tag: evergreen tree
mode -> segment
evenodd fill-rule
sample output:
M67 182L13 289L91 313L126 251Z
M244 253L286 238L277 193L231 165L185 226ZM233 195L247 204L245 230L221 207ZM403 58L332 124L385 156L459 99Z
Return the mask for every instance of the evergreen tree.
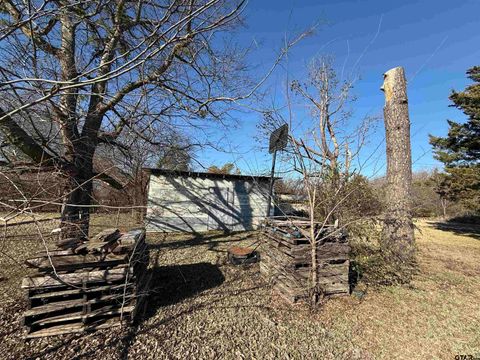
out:
M479 165L480 159L480 66L475 66L467 71L468 77L474 81L474 83L461 92L453 91L449 98L453 102L453 106L463 111L468 118L467 122L462 124L448 119L449 131L446 138L430 136L430 142L434 148L436 158L444 163L446 167L467 166L474 166Z
M222 167L218 167L215 165L210 166L207 170L207 172L211 173L220 174L234 174L238 175L242 173L241 172L240 169L236 168L234 164L232 163L225 163Z
M455 107L462 111L468 118L465 123L460 123L447 119L449 126L448 136L444 137L437 137L430 135L430 142L433 147L435 158L444 163L445 173L441 175L438 184L439 194L447 199L456 201L461 200L469 209L480 211L480 87L480 66L475 66L467 71L467 75L474 83L466 87L464 91L459 92L453 91L449 97L453 104L451 106Z

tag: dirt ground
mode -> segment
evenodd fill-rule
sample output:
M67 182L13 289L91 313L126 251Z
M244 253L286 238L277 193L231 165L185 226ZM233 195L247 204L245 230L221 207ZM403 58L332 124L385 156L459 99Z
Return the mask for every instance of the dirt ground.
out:
M419 248L419 271L411 285L367 289L365 297L352 296L330 300L315 312L302 305L290 306L272 292L268 284L260 278L258 264L241 267L226 264L226 249L232 245L251 245L259 239L255 232L230 235L210 234L201 237L187 236L166 237L149 235L153 281L147 310L138 325L134 327L103 330L90 334L65 335L25 342L22 338L21 312L25 309L26 303L19 288L20 279L24 271L10 272L5 268L19 261L35 247L30 242L19 240L15 241L16 251L8 252L13 243L1 243L0 270L0 359L215 359L453 359L460 354L480 356L480 227L445 227L438 223L422 221L418 223L417 240Z

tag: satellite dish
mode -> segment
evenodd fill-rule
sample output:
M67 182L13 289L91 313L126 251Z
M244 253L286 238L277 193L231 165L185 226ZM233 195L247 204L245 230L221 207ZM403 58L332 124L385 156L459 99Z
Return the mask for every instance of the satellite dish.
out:
M277 150L282 150L287 146L288 140L288 124L285 124L273 131L270 137L269 148L269 153L273 153Z
M271 176L269 191L268 200L267 211L266 216L268 217L270 216L271 206L273 191L273 187L275 179L274 177L276 157L278 150L283 150L287 146L288 140L288 124L284 124L278 128L273 131L270 137L269 148L269 153L271 154L273 153Z

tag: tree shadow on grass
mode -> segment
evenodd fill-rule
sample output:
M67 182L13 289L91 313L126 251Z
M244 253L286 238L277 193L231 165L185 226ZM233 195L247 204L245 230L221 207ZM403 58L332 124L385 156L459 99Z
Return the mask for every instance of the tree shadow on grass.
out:
M174 304L188 298L192 297L205 290L214 288L220 286L225 280L223 275L218 266L205 262L180 265L160 266L156 267L151 270L152 274L150 285L148 303L144 316L144 320L155 314L158 308Z
M145 322L150 318L155 316L159 308L179 303L185 299L193 297L202 292L219 286L225 281L225 277L217 265L205 262L200 263L164 266L156 266L150 270L151 274L150 286L143 312L138 318L133 326L130 327L127 334L122 338L123 348L121 359L127 359L129 349L138 334L138 327L141 322Z
M242 289L233 288L228 290L224 288L216 296L190 304L180 311L176 311L166 316L158 316L158 309L179 303L186 299L202 297L204 291L213 289L220 286L228 286L232 280L226 282L225 278L219 267L210 263L201 262L187 265L157 266L153 270L148 300L146 304L145 312L139 318L134 326L130 327L121 340L122 348L120 359L129 359L129 350L139 335L147 334L163 325L180 318L186 317L200 310L207 309L234 308L239 311L245 308L253 308L270 309L270 305L260 304L222 304L226 298L233 298L248 293L253 293L269 287L267 283L261 282ZM247 270L249 266L237 267L238 271ZM155 319L146 324L151 317Z
M211 245L214 247L218 244L225 243L231 243L238 242L251 239L256 236L254 232L243 236L238 237L234 237L240 233L225 233L221 233L207 234L196 234L195 237L184 240L172 241L166 242L150 243L149 248L154 250L163 249L180 249L194 246ZM223 240L219 240L223 238Z
M480 223L471 223L461 222L461 219L455 218L449 220L440 222L433 222L431 223L436 229L445 231L449 231L454 233L458 235L468 236L477 240L480 240Z

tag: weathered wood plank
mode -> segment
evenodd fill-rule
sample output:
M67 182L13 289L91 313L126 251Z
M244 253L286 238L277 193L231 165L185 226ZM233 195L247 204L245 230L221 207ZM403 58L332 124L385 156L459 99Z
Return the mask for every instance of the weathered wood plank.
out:
M43 292L39 293L31 294L29 295L29 299L33 300L40 299L46 299L50 298L66 296L80 294L86 294L102 292L113 291L125 288L125 283L121 282L123 283L115 285L97 286L89 288L81 288L64 290ZM130 282L127 283L127 287L132 287L134 284Z
M58 247L56 248L65 249L72 249L78 246L83 243L82 239L76 238L69 238L65 239L62 239L55 242L55 245Z
M73 333L92 331L122 325L122 322L118 319L115 318L102 322L96 324L86 325L82 322L77 323L73 324L67 324L54 326L35 331L32 332L26 335L26 339L60 335L62 334Z
M93 311L86 313L82 311L60 315L38 320L30 322L29 326L44 326L50 324L52 324L81 319L92 319L96 317L114 315L127 314L131 313L135 309L135 305L124 306L123 309L118 305L113 306L109 305Z
M26 318L50 313L68 309L78 307L107 302L118 300L123 300L124 294L117 294L103 295L93 299L85 300L82 298L77 299L54 302L45 305L37 306L25 311L24 316ZM136 296L131 293L125 294L125 300L129 301Z
M36 268L40 270L52 270L52 264L55 269L70 269L95 266L99 267L110 266L116 266L128 260L128 255L105 254L105 255L86 254L84 255L75 255L53 256L49 259L45 257L39 257L25 260L25 262L28 266Z
M56 256L61 256L70 255L74 254L74 253L73 249L57 250L59 249L48 249L48 251L40 251L35 253L36 258L37 257Z
M109 228L104 230L103 230L98 233L89 240L92 242L109 242L114 241L121 237L121 234L118 228Z
M78 272L54 275L50 275L26 277L23 279L21 288L26 289L62 285L68 284L72 285L90 282L101 281L110 281L121 280L129 273L133 273L133 268L123 267L120 265L115 268L103 270L95 270L82 272Z

